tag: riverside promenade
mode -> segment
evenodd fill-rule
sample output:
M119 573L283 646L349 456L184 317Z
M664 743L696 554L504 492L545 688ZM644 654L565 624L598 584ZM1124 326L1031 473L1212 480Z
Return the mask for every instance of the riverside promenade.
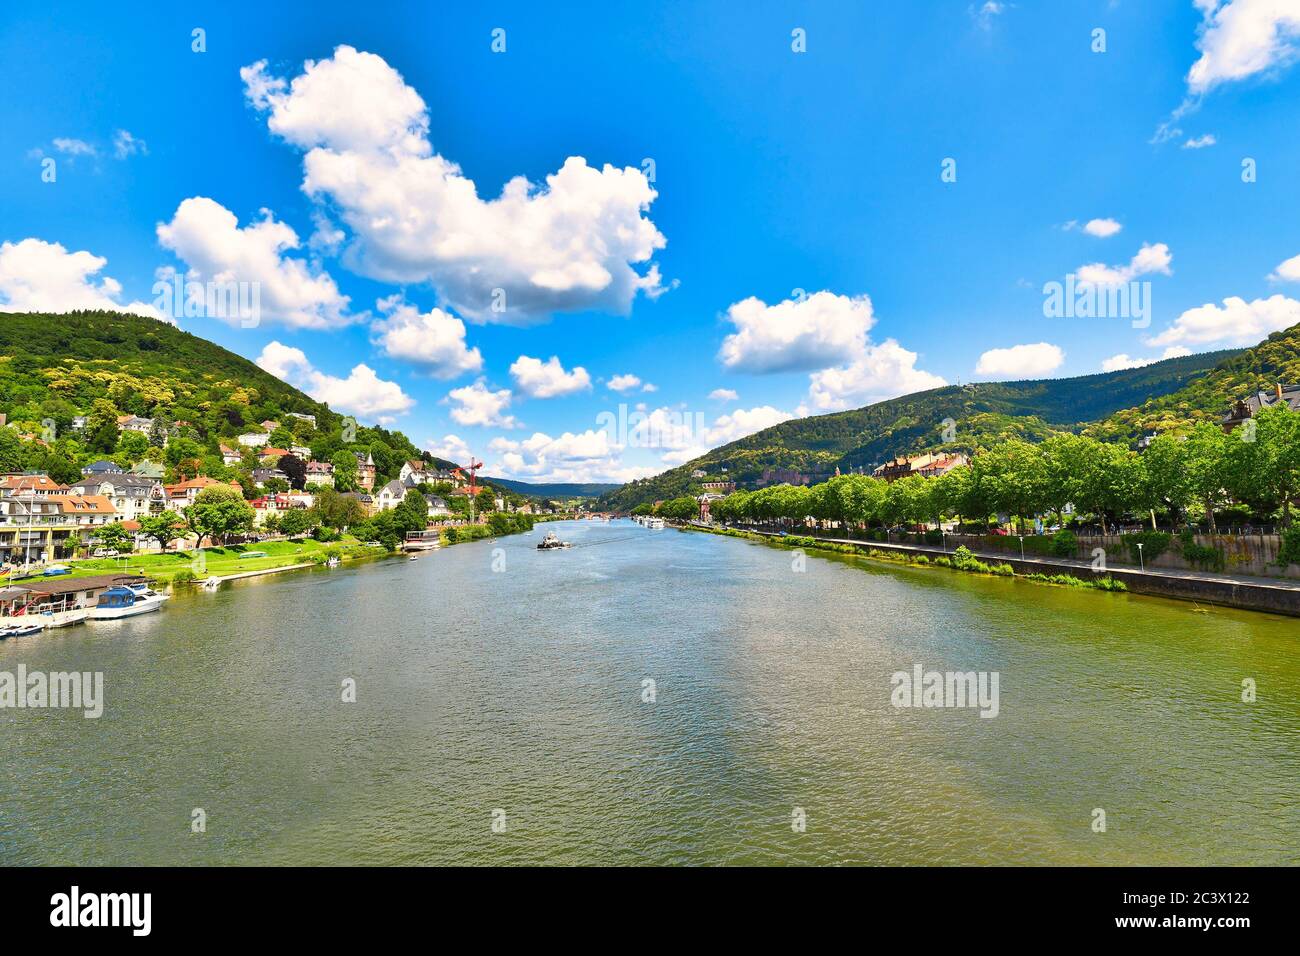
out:
M1017 574L1067 574L1086 580L1109 577L1123 582L1132 593L1214 604L1249 610L1300 617L1300 581L1285 579L1164 568L1140 570L1135 568L1110 566L1104 571L1096 569L1088 562L1072 559L1031 556L1009 556L1003 552L969 549L980 560L1010 565ZM820 541L863 549L909 553L930 557L951 556L953 549L923 545L868 541L800 532L793 533ZM768 537L779 538L781 533L740 526L723 526Z

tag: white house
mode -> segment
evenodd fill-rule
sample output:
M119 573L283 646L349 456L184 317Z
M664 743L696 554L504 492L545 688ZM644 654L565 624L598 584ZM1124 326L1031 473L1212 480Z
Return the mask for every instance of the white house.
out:
M124 520L137 520L141 517L163 510L165 498L162 482L140 476L129 474L108 474L106 475L85 477L70 488L70 494L90 497L101 496L110 501L119 519Z
M433 480L426 464L419 459L404 461L398 477L404 484L410 478L410 484L418 484Z
M308 461L306 465L306 472L305 483L309 485L313 484L326 487L334 487L333 465L329 462L313 461Z
M375 502L374 506L377 511L391 510L403 501L407 492L407 488L401 480L393 480L384 486L375 496Z
M245 433L236 437L239 444L245 447L261 447L267 445L270 437L268 433Z
M235 466L240 464L242 460L242 455L240 451L229 446L224 443L220 445L220 451L223 461L226 466Z

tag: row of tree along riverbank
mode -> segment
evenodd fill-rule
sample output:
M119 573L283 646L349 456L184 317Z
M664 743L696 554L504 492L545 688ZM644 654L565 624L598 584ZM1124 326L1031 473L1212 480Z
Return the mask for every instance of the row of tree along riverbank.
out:
M962 545L947 549L942 546L855 541L847 539L732 528L689 523L680 527L760 541L782 547L850 554L880 561L919 567L940 567L965 572L1017 578L1046 584L1135 593L1300 617L1300 584L1280 581L1253 581L1224 575L1170 570L1140 570L1133 568L1099 568L1087 563L1061 558L996 555L975 552Z

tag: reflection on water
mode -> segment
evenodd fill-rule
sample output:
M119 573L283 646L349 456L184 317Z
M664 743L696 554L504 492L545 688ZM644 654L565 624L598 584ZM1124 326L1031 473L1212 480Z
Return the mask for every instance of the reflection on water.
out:
M0 643L0 669L104 671L107 707L98 721L59 711L0 711L0 863L1051 863L1170 864L1298 862L1300 770L1300 625L1288 619L1223 610L1198 615L1186 604L815 556L794 572L792 553L732 539L612 523L571 523L558 530L574 549L539 554L535 535L453 546L421 558L266 578L175 598L162 613ZM989 721L972 710L903 710L890 706L890 675L920 662L926 669L999 672L1000 716ZM1241 702L1242 679L1257 681L1258 701ZM193 809L206 811L207 832L190 833ZM1092 832L1093 809L1106 809L1107 832ZM357 703L340 700L345 678L356 680ZM806 833L791 828L795 807L807 813ZM492 832L493 810L504 811L505 833ZM654 703L643 702L644 680L654 680Z

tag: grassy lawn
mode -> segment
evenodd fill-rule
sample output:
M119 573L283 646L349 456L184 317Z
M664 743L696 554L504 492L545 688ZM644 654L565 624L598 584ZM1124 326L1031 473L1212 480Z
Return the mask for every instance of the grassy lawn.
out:
M109 573L140 573L163 582L169 582L179 571L193 572L198 579L211 575L223 576L248 571L263 570L310 562L321 563L330 555L336 554L343 560L386 553L385 549L369 547L353 538L345 538L336 542L324 543L308 538L303 540L277 541L204 549L206 571L201 572L194 566L194 552L134 554L125 557L59 561L74 568L71 574L59 576L58 580ZM0 580L16 583L47 580L38 574L24 578L5 578ZM266 552L264 557L244 557L252 552Z

